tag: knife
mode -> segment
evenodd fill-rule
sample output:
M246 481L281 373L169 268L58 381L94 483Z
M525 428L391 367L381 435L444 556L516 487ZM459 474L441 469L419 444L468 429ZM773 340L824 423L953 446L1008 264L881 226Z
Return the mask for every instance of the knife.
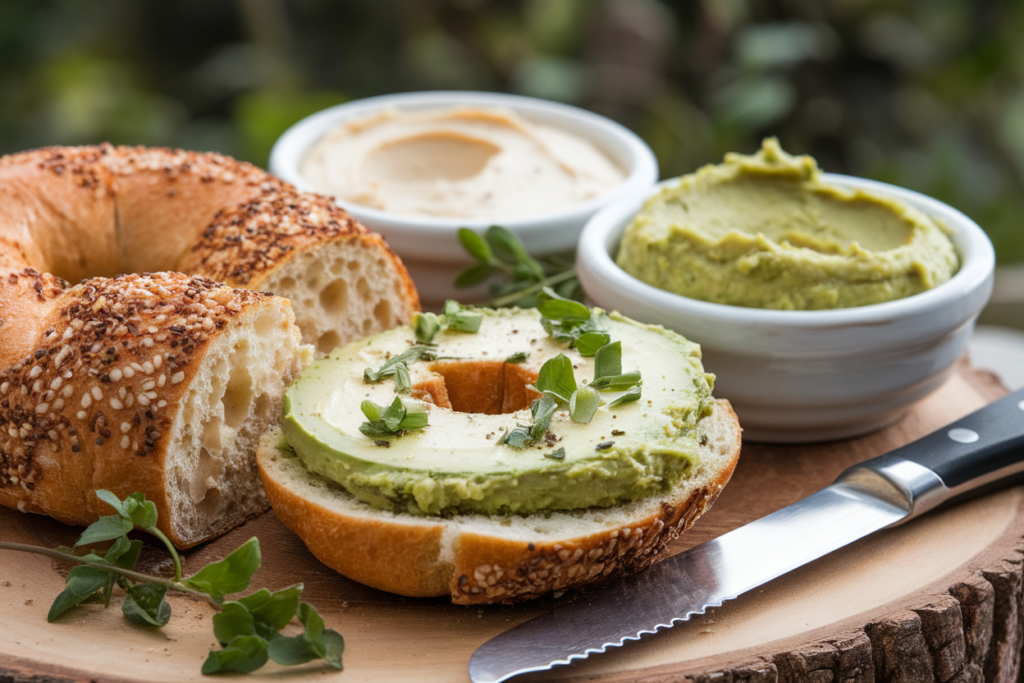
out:
M912 443L847 469L829 486L785 508L658 563L640 573L606 585L600 590L577 595L573 600L490 639L475 651L468 664L473 683L499 683L517 675L550 669L675 625L879 530L908 521L938 507L1009 483L1024 470L1024 392L1023 388Z

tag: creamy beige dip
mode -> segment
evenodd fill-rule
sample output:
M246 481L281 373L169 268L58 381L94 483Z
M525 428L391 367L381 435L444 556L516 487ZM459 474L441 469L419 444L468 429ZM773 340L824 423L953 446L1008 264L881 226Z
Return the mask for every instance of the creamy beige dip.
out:
M300 171L316 190L359 204L396 214L502 220L561 210L605 193L623 182L624 172L589 141L565 130L528 121L509 109L484 109L467 107L410 111L392 109L338 126L313 145L301 163Z

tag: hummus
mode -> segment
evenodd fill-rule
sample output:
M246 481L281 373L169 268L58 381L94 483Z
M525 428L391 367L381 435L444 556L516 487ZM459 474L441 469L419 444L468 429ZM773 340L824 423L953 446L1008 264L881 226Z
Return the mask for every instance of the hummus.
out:
M506 109L453 108L411 111L393 109L337 127L312 146L299 169L315 190L355 203L396 214L503 220L565 209L606 192L624 182L624 172L590 142L567 131L529 121Z
M825 183L813 158L807 156L793 157L782 151L776 139L767 139L755 155L726 154L724 164L706 166L652 197L626 229L617 259L621 268L646 283L684 296L722 304L777 309L827 309L859 306L894 300L925 291L949 279L959 267L957 254L944 228L923 213L890 198L859 190L849 190Z

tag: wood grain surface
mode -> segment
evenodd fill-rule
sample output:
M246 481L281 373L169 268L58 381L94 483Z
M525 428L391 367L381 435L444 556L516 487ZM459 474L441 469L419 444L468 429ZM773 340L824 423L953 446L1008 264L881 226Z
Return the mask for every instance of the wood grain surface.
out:
M1015 487L872 536L680 626L571 666L516 679L523 681L766 681L1017 681L1024 630L1022 559L1024 552L1024 489ZM270 512L231 533L188 554L185 571L220 557L254 535L260 539L264 560L252 586L277 588L303 581L306 597L345 638L344 672L313 664L289 669L270 664L253 677L294 681L468 681L467 664L473 650L493 635L559 604L559 597L516 606L457 607L441 599L412 599L383 593L349 581L321 565ZM215 647L208 606L183 596L169 597L174 614L169 625L156 631L134 626L122 619L119 607L81 606L50 625L44 617L53 598L62 589L64 568L40 556L0 551L0 681L200 681L199 669L209 649ZM713 509L667 551L673 554L777 510L826 485L847 466L898 447L968 413L1006 392L995 378L962 365L945 385L913 408L903 421L881 432L850 441L796 446L745 444L737 472ZM72 542L80 531L45 518L1 509L0 539L52 546ZM158 570L161 553L153 546L143 558Z

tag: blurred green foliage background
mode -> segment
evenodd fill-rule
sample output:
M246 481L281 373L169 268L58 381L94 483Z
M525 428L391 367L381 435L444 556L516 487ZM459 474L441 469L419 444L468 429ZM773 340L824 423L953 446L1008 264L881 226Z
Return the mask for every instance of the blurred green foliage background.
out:
M0 14L0 154L43 145L106 141L219 151L264 165L275 137L299 118L329 105L376 94L422 89L473 89L515 92L568 102L606 114L638 132L656 151L664 178L685 173L732 150L752 152L764 135L778 135L788 152L813 154L826 170L876 178L926 192L964 210L990 233L1002 263L1024 261L1024 5L1016 0L338 0L180 0L171 3L124 0L2 0Z

